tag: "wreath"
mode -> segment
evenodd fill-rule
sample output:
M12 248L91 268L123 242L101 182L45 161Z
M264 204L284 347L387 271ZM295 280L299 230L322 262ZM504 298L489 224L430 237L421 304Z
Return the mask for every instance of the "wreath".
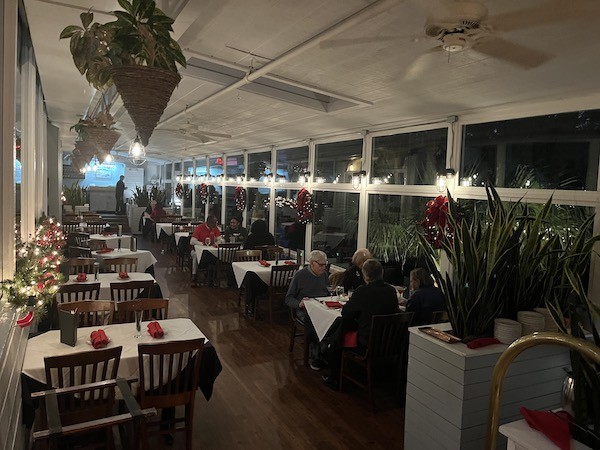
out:
M235 187L234 197L236 209L238 211L244 211L246 206L246 191L243 187L239 186Z
M297 218L299 223L305 224L311 221L313 216L313 212L312 197L306 188L302 188L298 193L296 202Z
M202 183L196 187L196 206L200 206L205 204L207 200L208 196L208 188L207 184L203 183Z
M433 248L438 249L442 247L442 240L447 239L450 243L453 240L454 230L448 218L449 210L449 200L446 196L440 195L426 204L427 208L424 219L420 222L424 229L424 238L431 244ZM456 218L460 221L464 214L455 202L453 204L457 212Z
M176 193L177 198L182 199L184 194L184 189L182 184L181 183L177 183L175 190L175 195Z

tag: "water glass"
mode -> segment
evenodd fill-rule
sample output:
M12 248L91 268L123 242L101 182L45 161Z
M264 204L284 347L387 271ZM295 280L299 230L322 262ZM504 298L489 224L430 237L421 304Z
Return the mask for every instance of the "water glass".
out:
M338 299L340 299L342 298L344 293L344 289L343 286L336 286L335 289L335 293Z
M211 238L210 237L206 237L204 242L206 246L210 246L211 242Z
M136 338L140 338L141 336L141 329L142 311L140 310L136 310L135 312L134 310L135 318L136 334L133 336Z

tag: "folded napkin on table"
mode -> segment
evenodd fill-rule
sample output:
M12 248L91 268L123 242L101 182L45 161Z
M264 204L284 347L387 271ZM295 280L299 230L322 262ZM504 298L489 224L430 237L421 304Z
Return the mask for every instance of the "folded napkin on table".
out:
M286 261L285 259L284 264L289 265L295 265L296 263L295 261L287 260Z
M96 349L104 347L108 344L109 341L105 333L102 329L98 329L100 330L94 331L90 334L90 341L93 347Z
M530 427L542 433L554 443L562 450L570 450L570 446L571 436L569 427L569 423L572 418L566 411L560 411L556 413L549 411L540 411L530 410L524 407L520 407L520 412L527 422Z
M264 267L269 267L271 264L265 260L262 259L258 261L260 265L262 265Z
M498 344L501 342L497 339L495 338L479 338L471 341L467 343L467 347L471 349L473 349L483 347L490 345Z
M325 305L329 308L342 308L343 306L340 302L336 301L324 301Z
M164 336L164 332L160 325L157 321L153 321L148 324L148 331L151 336L155 338L160 338Z

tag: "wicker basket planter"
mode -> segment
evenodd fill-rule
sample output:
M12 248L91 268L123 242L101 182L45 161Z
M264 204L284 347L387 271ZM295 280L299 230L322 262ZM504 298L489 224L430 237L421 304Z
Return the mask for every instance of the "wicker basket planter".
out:
M75 144L74 156L78 156L87 162L90 162L97 151L95 142L90 140L83 141L76 141Z
M103 127L87 127L85 130L90 140L94 142L97 146L99 151L98 153L105 153L109 152L114 146L120 137L121 135L118 131L110 129Z
M122 99L125 107L134 124L142 145L147 146L150 138L171 97L172 93L181 80L181 76L177 73L158 68L145 66L123 66L111 68L111 76L116 88Z

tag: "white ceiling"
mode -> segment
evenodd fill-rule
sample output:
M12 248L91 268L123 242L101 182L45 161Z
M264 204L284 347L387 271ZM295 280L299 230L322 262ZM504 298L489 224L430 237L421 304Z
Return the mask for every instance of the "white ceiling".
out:
M492 50L506 57L501 59L470 49L450 55L443 51L430 51L441 43L425 36L424 27L428 16L440 17L453 0L186 0L157 1L168 14L176 17L175 36L187 57L210 60L246 71L258 69L272 61L268 74L326 94L357 100L359 106L335 112L324 112L243 90L235 89L197 105L201 101L223 89L221 85L184 75L150 141L148 153L167 160L281 144L340 133L349 130L371 129L377 125L452 115L499 105L518 104L536 99L557 99L597 92L600 67L596 44L600 38L600 1L593 0L478 0L488 8L488 18L482 22L492 28L496 46ZM93 6L96 21L106 22L113 18L98 12L119 9L117 0L24 0L50 121L60 126L61 146L64 151L72 151L75 135L68 128L97 101L94 91L79 74L72 62L67 41L58 39L60 31L69 24L79 24L79 13ZM355 24L279 64L280 56L369 5L376 13L365 12ZM189 122L197 125L200 130L231 135L231 138L216 138L216 143L201 145L180 135L159 130L180 128ZM126 147L134 136L131 120L118 101L113 111L123 135L118 145ZM504 59L517 59L521 65L510 63ZM485 52L487 40L479 48ZM190 112L182 114L188 104Z

